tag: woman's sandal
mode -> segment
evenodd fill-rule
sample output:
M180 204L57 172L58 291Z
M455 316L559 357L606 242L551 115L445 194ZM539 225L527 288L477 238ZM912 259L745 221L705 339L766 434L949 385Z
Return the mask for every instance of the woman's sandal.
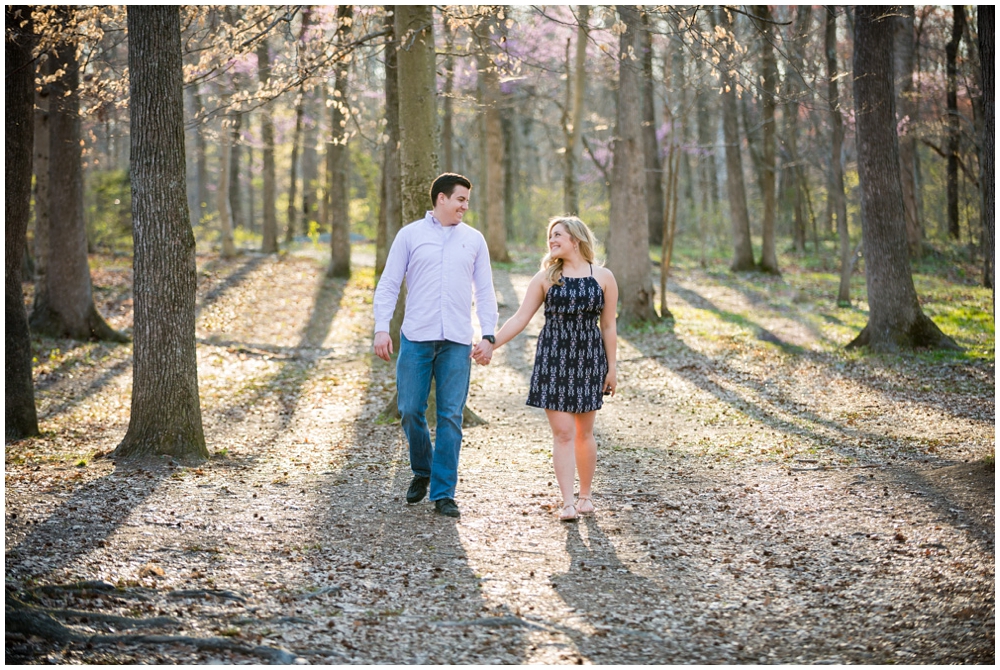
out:
M578 516L576 508L574 504L564 505L558 519L562 522L574 522L578 520ZM572 514L566 514L567 510L572 510Z
M591 509L586 511L581 510L578 512L580 515L587 516L592 515L596 511L593 502L592 497L588 496L585 497L581 496L577 500L577 507L585 501L589 502L591 506Z

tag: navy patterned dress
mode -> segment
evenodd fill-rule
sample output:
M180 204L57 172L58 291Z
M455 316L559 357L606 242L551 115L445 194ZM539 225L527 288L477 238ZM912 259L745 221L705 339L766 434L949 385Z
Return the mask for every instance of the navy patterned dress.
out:
M601 409L603 402L603 384L608 371L608 363L598 320L605 304L603 290L593 275L591 266L591 276L576 278L564 277L562 286L554 285L548 290L545 299L545 322L538 339L527 405L562 412L583 413Z

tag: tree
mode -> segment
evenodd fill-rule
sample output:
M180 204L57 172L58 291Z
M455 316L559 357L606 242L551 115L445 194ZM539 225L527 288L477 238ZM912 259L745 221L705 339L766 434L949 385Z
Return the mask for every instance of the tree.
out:
M131 161L134 256L135 336L131 414L127 433L113 454L116 460L128 460L164 454L186 461L205 460L208 456L202 424L198 387L195 330L197 280L194 237L189 221L184 183L185 159L180 18L178 6L142 5L128 7L131 132Z
M620 290L619 322L624 325L637 322L655 322L659 318L655 311L649 257L649 234L645 193L646 183L644 172L645 160L642 148L642 95L641 74L642 28L638 7L622 5L617 8L623 27L619 40L619 75L610 208L610 230L608 247L608 265L615 274Z
M981 87L983 92L983 135L980 141L980 164L983 204L982 208L984 259L983 285L995 290L995 167L994 156L995 134L995 100L994 96L995 74L994 49L995 7L990 5L980 5L977 9L978 36L982 77Z
M792 232L794 248L800 253L805 251L806 227L805 211L807 179L798 145L799 133L799 118L802 92L808 88L803 75L804 66L803 45L808 33L812 18L812 6L801 5L796 7L796 16L789 54L789 64L788 75L785 79L785 90L788 98L785 109L785 136L787 159L783 173L789 185L793 202L793 217Z
M857 112L858 165L869 311L869 322L847 348L867 346L876 351L895 352L902 348L923 347L958 349L958 345L946 335L922 312L912 279L906 237L905 216L899 172L899 156L892 71L892 14L880 6L858 6L855 11L854 93Z
M777 83L778 74L773 44L774 37L770 10L767 5L754 6L754 12L758 20L758 29L762 37L762 84L763 135L761 185L763 200L762 239L762 253L759 267L762 271L773 274L780 274L777 257L775 233L776 202L775 183L776 166L775 149L775 118Z
M958 78L957 55L965 28L965 10L963 5L953 5L953 27L951 37L946 46L946 68L947 138L947 219L949 236L957 241L960 237L959 218L959 187L958 178L959 152L961 136L961 119L959 115L957 99Z
M39 434L33 389L31 342L21 283L21 266L26 244L26 233L30 212L32 161L34 126L34 70L32 66L33 27L30 8L26 6L6 6L5 83L5 324L5 442Z
M719 7L718 25L724 30L721 43L724 59L720 66L722 89L721 102L722 106L725 149L727 192L730 204L732 239L734 254L730 269L734 272L754 270L756 266L754 261L743 171L737 111L738 100L734 74L735 70L736 46L731 10L725 7Z
M501 115L504 99L500 89L498 65L492 58L497 53L492 37L496 31L496 18L492 15L481 20L476 31L479 42L477 61L483 111L481 115L485 148L485 178L480 186L482 193L481 197L485 202L485 234L491 260L497 262L510 262L507 248L505 206L504 142Z
M660 155L655 112L653 57L653 42L648 11L642 11L642 87L642 128L646 186L646 196L648 231L650 244L663 244L663 236L665 204L663 183L664 173ZM668 70L667 61L663 69Z
M327 271L327 277L349 278L351 269L350 226L349 204L350 196L348 181L350 162L348 142L350 136L346 127L350 112L348 96L348 74L351 60L347 58L337 65L334 80L334 96L331 112L330 140L327 146L327 187L331 232L331 263ZM339 4L337 12L338 25L337 34L338 45L343 46L348 42L353 20L353 6Z
M30 318L30 327L34 333L83 340L97 339L124 342L129 338L112 329L98 312L95 307L87 253L88 249L84 217L79 80L79 65L76 54L76 44L64 38L51 56L55 61L54 69L61 71L63 75L52 84L49 115L50 138L49 185L49 229L44 233L46 241L43 282L36 287L36 298ZM70 9L61 7L57 11L61 21L70 21Z
M399 120L400 116L398 86L398 42L395 37L393 6L386 6L385 24L389 32L385 54L385 116L386 120L385 133L387 139L384 146L381 195L376 245L375 274L379 277L384 269L388 253L396 234L402 225L400 193L399 138Z
M566 146L564 157L564 208L567 214L579 215L579 199L577 179L577 167L580 157L584 97L586 86L586 60L591 6L583 5L578 7L576 42L572 73L570 69L569 54L570 43L567 39L566 70L566 98L563 108L563 129Z
M221 242L221 254L223 258L231 258L237 255L233 234L233 222L230 193L230 185L232 178L231 168L233 155L231 149L230 139L232 134L227 126L227 119L223 118L220 122L219 170L216 188L216 202L219 218L219 227Z
M296 204L298 180L298 167L306 99L305 79L299 85L296 98L295 113L295 124L292 141L288 198L286 213L286 222L285 241L289 246L294 240L296 224ZM311 8L307 6L303 9L298 41L303 44L310 24L311 14ZM302 233L308 233L307 229ZM304 184L303 189L308 187Z
M916 125L918 109L913 79L916 56L914 29L914 6L901 6L895 21L894 63L896 80L897 107L901 129L900 141L901 179L906 217L908 246L911 257L916 259L922 253L923 233L917 202L917 167L916 163L917 141Z
M837 301L838 305L850 305L850 279L853 267L845 200L842 156L844 132L839 100L838 81L839 76L836 57L836 16L834 7L828 6L826 10L825 36L824 43L826 58L831 131L831 154L830 191L829 196L830 210L835 217L840 247L840 278Z
M270 110L265 107L261 116L263 179L263 198L262 253L276 253L278 249L278 236L276 212L275 157L275 132ZM266 37L260 41L257 47L258 73L262 89L266 92L270 83L271 72L270 55Z

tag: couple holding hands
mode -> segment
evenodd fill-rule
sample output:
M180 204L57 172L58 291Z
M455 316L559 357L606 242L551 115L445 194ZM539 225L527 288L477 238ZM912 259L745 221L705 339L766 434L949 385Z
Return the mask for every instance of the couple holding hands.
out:
M374 296L375 354L389 362L392 351L389 326L404 277L408 288L397 363L398 410L409 445L410 464L414 476L407 493L407 503L417 503L429 493L437 513L454 518L461 515L455 500L463 411L468 394L472 360L488 366L495 350L520 334L541 305L545 304L545 324L539 336L527 405L545 409L553 437L553 464L563 500L559 520L568 522L595 511L591 488L596 465L595 416L605 396L616 393L616 308L619 291L612 272L594 263L595 236L577 217L555 217L548 224L548 254L543 258L541 270L532 278L519 310L497 331L498 313L486 240L480 232L461 222L468 207L472 183L464 176L447 172L434 180L430 192L432 208L424 218L403 227L395 237ZM425 416L432 378L436 381L437 429L433 447ZM473 290L483 338L472 348L473 328L471 319ZM574 496L575 474L579 472L579 496Z

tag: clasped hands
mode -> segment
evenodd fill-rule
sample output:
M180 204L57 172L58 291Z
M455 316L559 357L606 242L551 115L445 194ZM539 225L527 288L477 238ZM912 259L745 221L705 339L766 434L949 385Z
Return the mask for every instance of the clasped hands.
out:
M375 334L374 343L374 350L376 355L386 361L389 361L393 350L392 342L388 332L380 331ZM494 347L488 340L482 339L473 349L471 356L478 364L484 366L488 365L491 361Z
M494 348L494 345L485 339L481 339L477 345L473 349L471 356L479 365L484 366L488 365L491 361Z

